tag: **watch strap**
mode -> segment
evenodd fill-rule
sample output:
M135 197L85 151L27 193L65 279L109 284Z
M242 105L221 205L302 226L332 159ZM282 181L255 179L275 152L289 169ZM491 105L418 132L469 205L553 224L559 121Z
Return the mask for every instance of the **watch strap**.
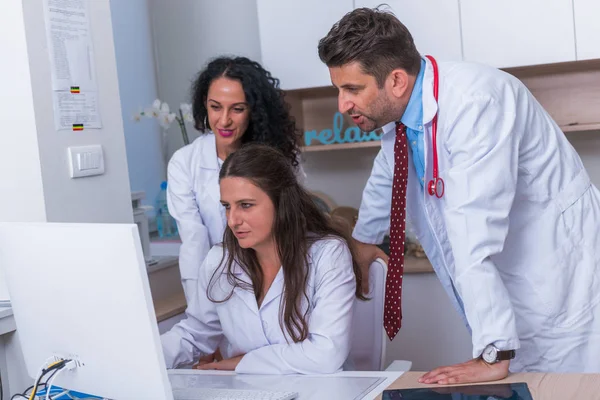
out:
M503 350L498 350L497 353L497 361L501 361L510 360L514 359L516 355L516 351L514 350L507 350L501 351Z

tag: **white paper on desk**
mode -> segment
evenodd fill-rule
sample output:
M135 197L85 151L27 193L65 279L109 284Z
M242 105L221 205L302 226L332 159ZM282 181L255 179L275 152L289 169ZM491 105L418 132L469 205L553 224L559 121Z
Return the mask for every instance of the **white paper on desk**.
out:
M401 372L390 373L382 372L344 372L328 375L285 375L281 376L267 375L251 375L208 371L186 370L176 371L170 370L169 377L173 389L182 388L230 388L252 390L291 391L298 392L298 400L324 399L336 399L353 400L372 399L379 394L399 376Z
M83 92L74 94L67 91L53 91L53 102L55 125L56 130L72 130L74 124L84 124L84 129L98 129L102 127L98 106L97 92Z
M95 74L95 67L87 0L44 0L44 12L46 28L46 33L50 59L53 90L69 90L73 86L79 87L82 91L97 90Z

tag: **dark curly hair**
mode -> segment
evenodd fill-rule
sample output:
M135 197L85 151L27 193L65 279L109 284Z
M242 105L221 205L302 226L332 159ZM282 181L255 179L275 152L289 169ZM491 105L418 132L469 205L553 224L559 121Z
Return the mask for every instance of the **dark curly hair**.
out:
M299 149L300 133L295 124L295 120L290 114L290 106L285 100L285 93L279 87L279 80L273 76L258 63L245 57L219 57L209 62L205 69L199 73L192 87L192 105L195 128L201 132L206 132L211 129L209 125L206 104L207 95L211 83L217 78L224 77L239 81L243 88L246 99L250 107L250 120L248 128L241 138L242 145L250 142L261 143L275 147L285 154L295 168L299 163Z

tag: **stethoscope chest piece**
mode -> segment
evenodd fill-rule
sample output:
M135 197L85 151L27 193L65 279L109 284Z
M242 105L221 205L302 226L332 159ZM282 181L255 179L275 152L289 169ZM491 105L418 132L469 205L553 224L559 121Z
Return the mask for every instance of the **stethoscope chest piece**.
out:
M438 177L436 177L428 182L428 191L429 195L434 196L434 195L438 198L442 198L444 194L445 187L443 179Z

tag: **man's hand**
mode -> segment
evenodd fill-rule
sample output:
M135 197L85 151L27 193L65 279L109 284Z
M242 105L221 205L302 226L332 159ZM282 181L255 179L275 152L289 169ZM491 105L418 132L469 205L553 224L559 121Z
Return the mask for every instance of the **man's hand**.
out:
M353 245L357 263L361 269L362 279L362 289L365 294L369 292L369 268L372 262L379 258L383 259L388 264L388 257L385 252L375 245L363 243L354 239L353 240Z
M461 364L437 368L424 375L419 379L419 383L430 384L438 384L442 385L472 383L501 380L507 377L509 372L509 367L510 361L502 361L495 364L486 364L483 360L478 358Z
M237 366L241 360L244 356L243 354L236 357L231 358L204 364L197 364L192 368L202 370L215 370L234 371Z

